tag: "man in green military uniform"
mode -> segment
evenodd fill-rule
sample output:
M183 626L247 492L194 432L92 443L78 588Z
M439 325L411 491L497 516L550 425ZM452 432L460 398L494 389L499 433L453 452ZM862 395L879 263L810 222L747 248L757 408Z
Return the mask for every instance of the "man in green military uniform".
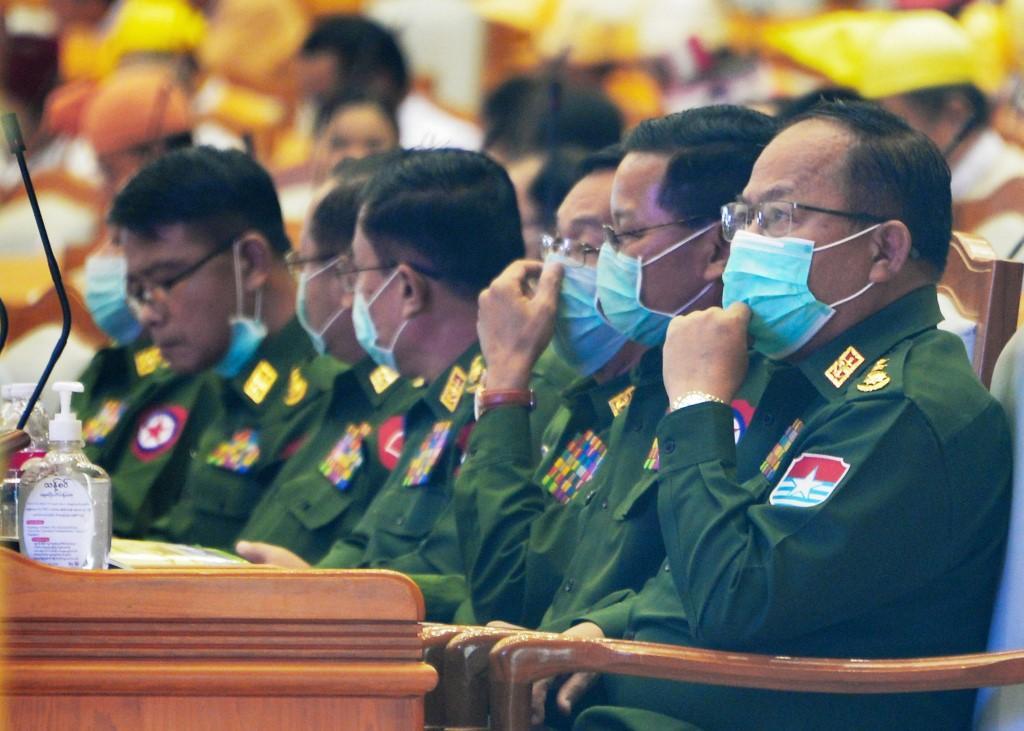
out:
M83 433L96 462L108 470L112 479L113 534L124 537L142 537L148 530L153 520L172 506L180 494L180 476L188 467L190 456L203 430L215 418L218 408L214 378L208 373L194 375L178 374L170 370L155 346L138 342L129 345L106 349L94 359L84 378L103 402L99 412L84 420ZM119 373L128 387L116 395L102 385L116 382Z
M447 620L467 596L451 501L451 484L461 464L474 419L474 395L480 387L484 369L476 334L477 295L512 260L523 255L523 246L513 190L505 172L483 155L455 150L405 151L368 185L353 243L353 272L357 274L352 317L359 344L380 364L395 368L401 375L426 382L402 420L387 420L378 430L378 449L393 460L391 474L351 534L334 545L317 567L383 567L415 575L427 599L429 617ZM546 372L535 379L536 420L549 420L554 400L543 386ZM280 565L304 565L298 558L277 547L261 546L259 560Z
M507 473L528 474L527 467L507 445L506 431L515 427L515 406L503 406L484 416L474 437L463 483L478 482L477 492L461 497L463 542L475 556L468 559L474 596L493 608L491 597L506 596L504 582L531 587L522 607L511 601L494 616L536 624L549 631L566 629L573 618L611 595L638 590L664 558L655 505L658 459L654 430L667 405L661 375L660 345L672 313L718 304L728 247L717 229L718 208L743 189L755 158L774 132L775 124L762 114L736 107L710 107L642 123L625 141L626 154L615 173L611 191L611 214L617 228L609 228L597 262L596 283L597 308L618 332L648 350L618 389L604 397L613 416L599 469L565 506L547 496L535 479L508 480ZM547 267L532 298L520 283L530 268L524 263L519 274L507 273L481 300L481 338L492 366L487 379L503 388L518 388L530 358L550 337L557 307L557 288L544 285L557 281L558 267ZM757 400L755 379L736 399L737 424L742 432Z
M317 409L309 435L271 484L239 534L238 554L258 560L267 548L253 542L272 544L293 552L307 562L317 562L336 541L348 535L394 467L393 445L387 442L402 435L393 429L417 395L416 390L392 368L377 364L365 354L355 337L351 314L354 282L351 247L362 191L372 175L383 168L393 156L379 155L359 160L346 160L313 204L297 252L289 257L289 265L299 278L296 307L299 319L320 355L301 371L312 389L330 394Z
M229 547L257 500L300 435L320 394L311 393L299 367L313 356L310 341L294 318L294 285L283 258L289 247L272 181L253 159L237 151L191 148L171 152L143 168L116 197L110 216L127 259L127 296L142 324L172 371L179 374L197 374L211 368L218 377L215 386L216 418L202 433L187 473L172 475L178 483L184 482L179 500L154 523L150 535L185 542ZM176 432L173 412L149 414L150 423L138 432L132 452L142 461L164 449Z
M1007 531L1010 466L1009 436L1003 412L975 378L958 338L940 331L935 285L944 267L951 233L949 172L933 144L892 115L871 106L851 103L819 107L791 122L760 156L741 201L723 208L723 227L732 241L723 310L717 308L673 321L666 343L665 385L673 408L657 428L662 456L658 514L668 554L663 570L634 598L589 614L574 632L740 651L834 657L903 657L965 653L983 650ZM970 725L973 692L844 696L707 687L609 676L604 683L611 704L645 709L592 708L578 718L579 729L651 728L653 712L672 716L657 722L662 729L848 729L885 728L959 729ZM782 361L772 375L746 439L734 446L727 403L746 377L748 335L757 350Z

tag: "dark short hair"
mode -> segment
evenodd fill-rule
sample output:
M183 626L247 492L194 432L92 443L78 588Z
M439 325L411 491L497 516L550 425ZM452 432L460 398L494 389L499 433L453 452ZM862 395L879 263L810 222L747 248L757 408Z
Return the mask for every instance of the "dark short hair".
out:
M625 154L624 146L620 143L616 143L591 153L581 160L575 171L575 177L577 182L587 176L597 172L614 171L621 162Z
M439 280L460 296L475 297L512 261L525 254L514 188L505 170L487 156L480 153L452 149L404 150L383 170L378 173L367 187L360 215L361 224L380 258L387 261L406 261Z
M839 101L852 101L861 99L860 95L854 90L846 87L823 87L796 97L778 100L778 110L774 117L782 122L800 115L820 104Z
M669 160L658 197L659 206L679 218L717 218L723 205L735 199L746 186L755 161L777 131L777 124L771 117L744 107L728 105L718 105L692 109L641 122L624 141L625 152L648 153L666 155Z
M332 187L317 204L310 219L310 236L318 252L325 254L344 254L350 249L365 188L374 175L398 158L401 153L393 150L357 159L345 159L332 170Z
M276 252L283 254L290 249L275 188L269 175L257 162L243 152L200 146L173 150L144 166L115 197L109 216L109 222L146 238L155 238L157 228L177 224L187 224L197 228L208 236L214 246L251 228L262 234Z
M542 164L535 177L528 187L527 194L537 209L540 225L550 231L556 224L557 211L565 197L578 180L576 172L579 165L588 153L581 148L570 146L557 147L552 153L544 156Z
M314 126L315 134L320 135L334 116L344 109L357 106L373 106L385 120L393 132L396 139L400 138L396 108L378 96L366 92L348 89L332 95L317 108Z
M926 135L915 130L902 119L874 104L866 102L837 102L819 105L787 122L786 128L805 121L818 119L838 125L855 140L846 153L844 170L847 204L851 210L902 221L910 231L914 249L940 273L944 270L952 231L952 207L949 168L940 151Z
M345 77L343 86L356 89L367 88L383 74L390 82L400 99L409 89L409 72L402 52L392 33L380 24L359 15L336 15L327 17L320 21L306 38L301 48L301 54L306 56L322 53L333 55Z

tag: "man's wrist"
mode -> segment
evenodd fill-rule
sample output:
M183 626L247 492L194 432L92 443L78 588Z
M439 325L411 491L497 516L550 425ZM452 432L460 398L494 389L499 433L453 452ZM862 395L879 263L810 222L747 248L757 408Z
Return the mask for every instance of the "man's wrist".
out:
M700 390L690 390L671 398L669 406L669 412L674 412L687 407L705 403L712 403L727 404L725 400L711 393Z

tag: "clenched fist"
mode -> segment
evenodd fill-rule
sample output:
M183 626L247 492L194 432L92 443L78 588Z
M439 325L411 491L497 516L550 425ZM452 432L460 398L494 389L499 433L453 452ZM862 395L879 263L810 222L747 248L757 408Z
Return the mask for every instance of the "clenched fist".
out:
M527 389L529 385L531 371L536 361L551 340L558 307L562 268L556 264L545 266L535 261L520 260L511 264L480 294L477 329L485 362L487 366L486 387L493 389ZM535 290L530 286L539 275Z
M745 378L748 366L748 325L751 311L745 304L735 303L726 310L715 307L675 317L670 323L663 348L663 379L670 403L676 398L692 391L701 391L717 397L727 403L731 401Z

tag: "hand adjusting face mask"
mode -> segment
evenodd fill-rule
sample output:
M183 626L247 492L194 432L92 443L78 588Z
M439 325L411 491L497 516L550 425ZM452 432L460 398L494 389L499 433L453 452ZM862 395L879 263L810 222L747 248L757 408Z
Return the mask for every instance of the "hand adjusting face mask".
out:
M226 378L232 378L238 374L255 353L267 335L267 329L261 319L262 290L255 292L254 317L243 317L244 299L239 246L241 242L236 242L232 248L236 297L236 311L229 321L231 333L228 349L222 358L214 368L215 372Z
M754 348L770 358L783 358L799 350L834 316L837 307L859 297L874 284L869 282L851 295L829 304L819 301L809 289L808 280L813 255L848 242L873 230L882 224L875 224L846 237L815 249L813 241L794 237L770 237L743 230L737 232L732 242L729 259L724 274L723 308L728 308L733 302L744 302L751 310L750 331Z
M395 332L389 345L385 347L378 344L378 331L370 313L370 307L380 296L398 274L398 268L381 284L368 301L362 295L361 291L357 288L354 297L352 309L353 324L357 340L366 353L379 365L384 365L398 371L394 351L399 338L408 323L405 319Z
M641 300L644 268L653 264L669 254L694 240L718 224L715 222L676 243L647 261L618 252L607 241L600 249L597 270L597 300L599 311L612 327L630 339L652 347L663 343L670 319L687 310L711 288L713 281L709 283L693 297L674 312L662 312L645 306Z
M127 265L123 255L109 255L95 254L87 258L85 265L85 299L87 307L96 325L114 341L121 344L133 341L141 334L142 328L127 303L126 292L126 281Z
M560 291L558 312L554 330L553 345L555 352L581 375L587 376L602 368L629 339L607 324L596 309L597 269L581 265L560 254L550 254L545 260L545 266L550 262L562 264L564 272Z
M328 329L349 309L345 306L338 308L321 327L317 328L310 322L306 301L307 288L308 282L320 274L333 268L342 256L338 255L327 262L320 268L308 275L304 271L300 276L296 296L296 315L300 325L309 337L317 353L323 356L326 352L326 344L324 336Z

